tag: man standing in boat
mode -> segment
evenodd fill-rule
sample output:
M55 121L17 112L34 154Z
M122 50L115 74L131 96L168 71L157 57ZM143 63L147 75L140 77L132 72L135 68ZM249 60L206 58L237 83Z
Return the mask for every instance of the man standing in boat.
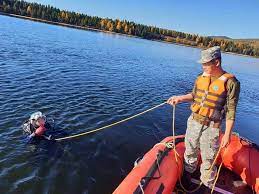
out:
M235 76L224 71L221 65L222 64L220 47L215 46L201 52L201 58L198 63L202 63L203 73L197 77L192 92L186 95L174 96L168 99L168 104L175 105L182 102L192 102L191 108L192 112L187 122L187 128L185 138L185 146L186 148L184 156L185 162L185 171L192 173L197 169L198 159L199 148L201 153L202 163L200 169L201 175L200 179L205 186L209 187L213 184L217 170L216 166L210 171L211 166L219 148L219 141L220 127L223 119L226 119L225 133L221 142L221 147L226 147L230 142L231 133L234 125L237 104L239 99L240 85L239 81L235 77Z

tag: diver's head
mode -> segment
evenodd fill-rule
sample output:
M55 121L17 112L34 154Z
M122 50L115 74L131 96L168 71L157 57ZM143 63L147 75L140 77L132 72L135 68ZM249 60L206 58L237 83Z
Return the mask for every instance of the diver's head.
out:
M34 113L30 116L30 120L31 124L38 126L44 126L46 122L46 116L39 111Z

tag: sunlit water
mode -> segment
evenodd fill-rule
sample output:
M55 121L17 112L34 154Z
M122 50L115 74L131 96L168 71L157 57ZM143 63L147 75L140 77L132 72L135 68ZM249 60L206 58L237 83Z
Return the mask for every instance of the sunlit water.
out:
M69 135L85 131L117 121L161 103L170 96L190 92L196 77L201 71L201 66L197 63L200 53L199 49L191 48L121 36L73 29L33 22L4 16L0 16L0 154L0 193L111 193L131 169L136 158L141 156L157 142L172 134L171 128L172 116L172 108L166 105L133 120L91 135L58 143L43 141L36 145L29 145L25 143L23 134L20 126L32 113L39 110L55 120L57 131L56 136ZM250 58L223 54L224 69L235 74L241 83L241 91L235 130L244 136L258 143L259 131L259 94L259 60ZM188 104L177 105L176 116L176 122L177 134L185 133L186 119L190 113Z

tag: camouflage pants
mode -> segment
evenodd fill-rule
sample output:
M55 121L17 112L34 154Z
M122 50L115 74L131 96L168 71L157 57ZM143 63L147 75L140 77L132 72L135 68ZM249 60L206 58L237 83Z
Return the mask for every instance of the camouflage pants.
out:
M219 135L220 129L212 127L213 123L209 126L202 127L202 124L194 120L192 114L188 119L187 123L187 127L185 139L185 145L186 149L184 154L185 164L185 170L191 173L195 171L198 163L199 149L201 154L202 163L200 167L201 176L200 178L204 185L211 186L215 178L217 170L217 168L215 165L211 171L209 170L211 166L219 148Z

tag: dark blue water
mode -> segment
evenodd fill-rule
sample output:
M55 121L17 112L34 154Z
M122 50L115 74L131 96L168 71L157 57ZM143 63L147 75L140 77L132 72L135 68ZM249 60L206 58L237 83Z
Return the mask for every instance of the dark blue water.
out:
M84 137L57 143L43 141L38 145L25 145L21 127L23 121L29 117L31 113L40 110L55 120L58 132L57 136L76 134L120 120L158 104L172 95L183 94L191 91L195 78L201 71L201 66L197 63L200 53L199 49L191 48L121 36L73 29L33 22L4 16L0 16L0 162L0 193L111 193L131 169L136 158L142 155L157 142L172 134L171 127L172 108L166 105L135 119L115 127ZM241 83L241 91L235 130L244 136L258 143L259 131L259 75L259 60L250 58L223 54L224 69L235 74ZM176 116L177 134L185 133L186 120L190 112L187 104L183 104L177 107Z

